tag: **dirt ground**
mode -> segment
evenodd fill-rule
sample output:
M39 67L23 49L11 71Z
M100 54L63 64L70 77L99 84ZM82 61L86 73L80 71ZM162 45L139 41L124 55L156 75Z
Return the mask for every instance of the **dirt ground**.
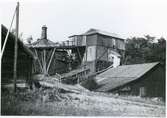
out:
M141 101L133 99L133 100L128 97L128 99L124 99L124 97L117 96L105 94L105 93L102 94L93 92L71 93L63 93L59 94L59 97L49 96L49 92L42 93L42 94L38 92L29 92L22 94L21 95L19 91L19 97L6 96L2 97L1 111L2 115L29 115L58 116L145 116L154 117L156 116L161 117L165 117L165 104L162 102L150 102L150 100L144 100L140 98L137 99L141 99Z

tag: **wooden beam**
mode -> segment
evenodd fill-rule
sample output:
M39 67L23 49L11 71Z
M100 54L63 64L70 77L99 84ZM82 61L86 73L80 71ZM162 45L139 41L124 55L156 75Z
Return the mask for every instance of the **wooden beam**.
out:
M43 70L42 73L44 73L44 54L42 50L41 55L41 62L42 60L41 64L43 69L41 70Z
M80 52L77 46L77 51L81 62L82 62L82 58L80 54Z
M32 68L34 74L36 71L35 61L33 61L33 70Z
M18 42L19 28L19 2L17 2L16 13L16 37L14 45L14 68L13 72L14 72L13 76L14 80L14 94L16 91L16 86L17 72L17 63L18 49Z
M43 69L39 59L38 54L35 48L34 49L35 53L39 64L42 72L43 72Z
M56 48L55 47L53 51L50 59L49 62L47 69L47 73L48 73L50 66L51 63L54 55L55 53Z
M43 63L44 74L47 75L46 66L46 50L44 48L44 53L43 58L44 56Z

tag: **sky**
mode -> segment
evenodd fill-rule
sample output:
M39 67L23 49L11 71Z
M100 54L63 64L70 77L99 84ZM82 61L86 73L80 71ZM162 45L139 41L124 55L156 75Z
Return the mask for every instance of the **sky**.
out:
M76 34L81 34L85 32L91 28L100 29L108 32L115 33L124 38L129 38L134 36L138 37L142 37L148 34L154 36L158 38L163 37L167 39L167 0L20 0L20 20L19 31L22 35L23 40L25 40L29 37L32 36L34 40L41 37L41 27L45 24L48 28L48 39L49 39L55 42L68 40L68 36ZM17 1L13 0L0 0L0 23L5 25L8 29L9 28ZM12 27L15 28L15 22Z

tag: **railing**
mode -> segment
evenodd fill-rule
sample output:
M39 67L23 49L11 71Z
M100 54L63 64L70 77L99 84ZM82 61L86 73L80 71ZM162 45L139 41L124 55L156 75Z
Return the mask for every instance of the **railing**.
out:
M83 46L82 42L73 41L67 40L66 41L58 42L57 43L58 46L68 46L66 47L71 46Z
M73 41L72 41L66 40L68 41L63 41L58 44L60 46L78 46L74 44L76 43Z

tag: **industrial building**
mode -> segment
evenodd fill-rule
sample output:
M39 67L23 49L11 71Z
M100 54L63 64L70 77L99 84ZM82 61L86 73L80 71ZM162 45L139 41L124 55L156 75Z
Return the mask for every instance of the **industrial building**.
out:
M47 36L47 28L48 27L44 26L42 28L41 38L36 41L32 43L26 45L29 47L29 48L34 54L37 58L37 60L34 60L33 63L33 73L36 74L53 75L57 73L64 73L68 71L68 68L67 51L62 49L57 49L57 45L53 42L48 39Z
M50 41L47 37L47 27L43 25L42 29L41 38L34 42L26 45L31 49L38 59L34 61L33 68L34 73L41 73L45 75L49 75L62 74L63 78L69 78L69 77L77 79L80 78L84 78L86 74L95 73L102 70L107 68L108 67L116 67L120 65L121 61L121 60L124 56L125 46L125 39L121 38L114 34L109 33L99 30L95 29L91 29L87 31L87 32L80 35L77 35L69 36L69 40L61 42L55 42L57 43Z
M121 61L121 60L124 56L125 46L125 39L124 39L120 37L115 34L110 33L96 29L91 29L86 32L80 35L74 35L69 37L71 42L72 40L74 43L74 45L81 46L85 46L85 50L84 55L82 59L82 64L88 65L91 71L92 72L97 72L102 70L110 66L116 67L120 65Z

